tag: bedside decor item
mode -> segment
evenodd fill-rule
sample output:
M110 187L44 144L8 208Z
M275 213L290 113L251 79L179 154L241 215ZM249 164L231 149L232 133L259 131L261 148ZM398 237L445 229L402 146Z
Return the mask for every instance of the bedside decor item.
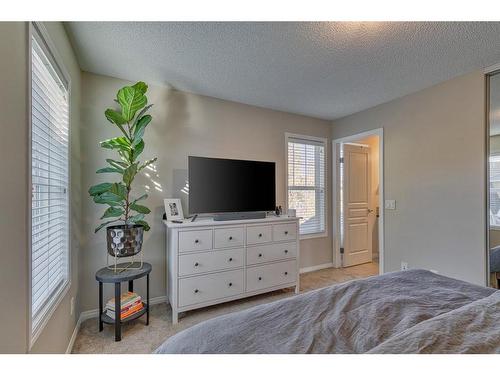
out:
M296 209L288 209L288 217L296 217Z
M156 158L143 162L137 160L146 147L143 138L147 126L153 118L147 112L153 105L147 105L147 99L146 94L148 87L144 82L138 82L132 86L125 86L118 91L116 101L120 107L120 110L108 109L104 113L108 121L115 125L117 130L121 132L120 136L100 142L100 147L117 152L119 160L109 158L105 160L109 165L96 171L97 174L109 173L119 176L119 182L104 182L90 187L89 192L95 203L107 206L100 220L106 220L95 229L95 233L110 224L121 223L107 227L107 253L115 258L115 272L116 268L117 258L133 256L142 251L143 231L151 229L145 219L145 215L150 214L150 209L140 203L149 195L132 196L132 184L137 174L157 160Z
M150 304L149 297L149 276L152 269L151 264L144 262L139 269L138 264L133 264L132 267L126 268L128 264L119 264L118 267L124 271L117 274L107 267L105 267L97 271L95 277L99 284L99 313L98 318L99 332L103 331L103 324L114 324L115 330L115 341L121 341L121 326L122 324L146 315L146 320L145 324L149 326L149 308ZM134 292L134 280L138 279L146 276L146 302ZM103 300L103 283L109 283L114 284L114 298L104 305ZM128 282L128 293L121 294L121 282Z
M178 220L183 220L184 218L181 201L178 199L169 198L164 200L165 212L167 220L169 221Z

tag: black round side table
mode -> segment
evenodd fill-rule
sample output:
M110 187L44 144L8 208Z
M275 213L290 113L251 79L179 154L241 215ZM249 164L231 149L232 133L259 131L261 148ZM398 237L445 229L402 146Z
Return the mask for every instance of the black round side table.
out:
M111 269L104 267L97 271L95 276L99 284L99 331L103 331L103 323L115 325L115 341L121 341L121 324L139 318L146 313L146 325L149 325L149 275L152 269L151 264L144 262L142 268L136 270L132 268L141 266L139 262L135 262L130 267L131 269L127 269L116 273ZM144 277L146 275L146 302L141 310L122 320L121 319L121 306L120 302L121 292L121 282L128 282L128 290L133 293L134 280ZM115 319L110 318L103 310L103 283L113 283L115 286ZM116 265L118 267L126 267L125 263Z

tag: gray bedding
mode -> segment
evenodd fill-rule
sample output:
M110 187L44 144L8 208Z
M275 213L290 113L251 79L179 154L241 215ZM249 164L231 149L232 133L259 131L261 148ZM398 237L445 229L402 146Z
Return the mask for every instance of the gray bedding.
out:
M346 353L497 352L499 348L500 328L494 328L499 317L500 292L442 276L423 270L409 270L340 284L212 319L189 328L170 338L157 349L155 353Z

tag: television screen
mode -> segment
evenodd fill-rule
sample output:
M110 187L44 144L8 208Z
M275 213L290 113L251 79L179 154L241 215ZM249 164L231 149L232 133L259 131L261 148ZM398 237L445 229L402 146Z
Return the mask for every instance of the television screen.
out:
M275 162L269 162L223 159L189 156L188 163L189 187L189 212L193 214L208 213L242 212L259 211L269 211L274 210L276 197Z

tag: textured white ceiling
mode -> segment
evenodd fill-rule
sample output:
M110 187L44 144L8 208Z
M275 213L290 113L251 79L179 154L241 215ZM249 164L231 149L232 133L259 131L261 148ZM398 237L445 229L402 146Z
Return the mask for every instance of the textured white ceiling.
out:
M66 25L73 43L82 69L91 72L131 80L143 80L149 83L169 84L180 90L263 107L327 119L335 119L388 101L462 74L500 62L500 23L304 23L300 22L282 23L240 23L222 22L176 23L71 22Z

